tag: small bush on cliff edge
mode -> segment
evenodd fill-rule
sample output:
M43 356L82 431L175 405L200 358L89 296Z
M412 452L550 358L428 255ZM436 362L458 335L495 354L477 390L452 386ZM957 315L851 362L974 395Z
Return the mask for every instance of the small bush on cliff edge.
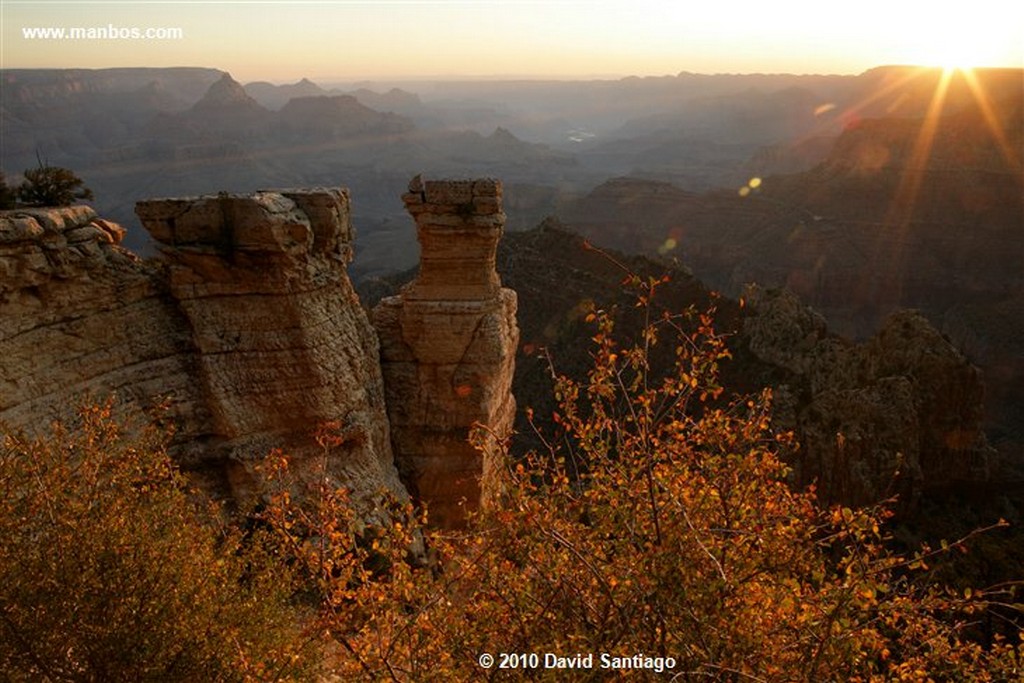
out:
M819 508L812 492L793 492L777 454L790 437L772 433L768 394L723 403L717 367L729 355L724 338L713 330L711 313L651 314L643 338L625 348L616 343L610 315L595 309L588 318L595 326L592 369L584 381L557 377L559 433L541 435L546 451L508 467L500 497L465 532L428 534L437 561L432 571L417 571L401 559L411 540L411 510L375 535L372 549L388 558L385 571L370 571L368 548L360 550L347 526L343 491L299 500L276 496L267 519L314 580L322 600L316 628L330 641L340 645L332 666L342 680L565 680L566 669L545 668L545 653L581 663L590 654L593 668L572 671L572 680L615 679L624 665L635 680L822 681L955 680L1015 680L1020 674L1020 650L1000 640L985 648L963 636L963 631L1000 593L956 594L915 581L915 574L937 555L926 549L908 558L886 550L885 509ZM657 377L647 364L654 345L671 343L677 360L674 373ZM659 281L628 279L642 290L639 303L650 312ZM513 669L484 668L479 662L501 663L501 652L515 656ZM602 668L602 655L621 658L613 668Z
M38 168L24 170L25 181L17 188L18 200L30 206L41 206L48 207L67 206L79 200L93 200L93 192L84 185L84 181L69 169L46 165L40 160Z
M164 435L151 428L133 437L113 418L110 403L82 409L74 426L57 426L47 439L30 439L10 434L0 436L0 679L11 681L194 681L199 682L292 680L303 677L311 666L300 645L296 615L288 606L282 569L262 553L254 539L244 544L241 535L223 527L215 510L197 503L164 451Z

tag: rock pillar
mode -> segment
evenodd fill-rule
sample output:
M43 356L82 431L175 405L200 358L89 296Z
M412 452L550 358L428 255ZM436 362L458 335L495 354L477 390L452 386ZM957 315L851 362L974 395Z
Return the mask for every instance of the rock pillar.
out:
M515 291L503 288L495 268L496 247L504 229L501 182L492 179L425 181L415 178L402 200L415 221L421 252L419 276L398 295L382 300L372 316L381 342L381 360L396 463L410 493L428 505L431 521L440 526L459 527L485 496L497 464L494 440L481 452L469 444L470 431L477 423L485 426L499 439L510 432L516 407L511 389L518 335Z

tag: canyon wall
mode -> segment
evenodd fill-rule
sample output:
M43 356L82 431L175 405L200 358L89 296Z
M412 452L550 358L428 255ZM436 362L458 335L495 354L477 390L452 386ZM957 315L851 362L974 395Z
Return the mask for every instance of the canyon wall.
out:
M510 433L516 407L511 391L518 334L515 318L517 301L515 291L503 288L495 268L496 247L504 229L501 183L495 180L423 181L416 177L403 197L407 211L415 218L421 251L419 275L396 296L386 298L375 308L373 318L381 343L381 358L397 464L412 495L427 503L433 523L454 528L464 523L467 513L478 506L496 471L496 442ZM482 453L468 442L471 430L479 423L491 429Z
M275 448L287 449L300 465L313 463L322 452L313 435L318 426L328 424L340 444L328 453L328 469L365 499L384 487L405 496L394 467L375 335L346 275L352 240L348 193L340 190L299 190L143 201L136 212L159 246L161 259L145 263L117 245L125 231L97 217L88 207L12 211L0 216L0 424L36 432L85 397L101 398L114 392L123 406L147 409L164 404L163 417L175 423L174 455L216 494L243 497L250 490L249 465Z
M0 213L0 424L32 431L45 429L51 421L65 417L68 406L87 398L99 400L114 391L123 402L147 408L166 402L166 416L175 421L181 434L205 435L209 417L198 385L194 381L196 362L187 322L170 299L159 264L144 262L119 246L124 230L97 217L90 207L75 207L22 210ZM188 465L197 465L198 454L183 446L181 455Z

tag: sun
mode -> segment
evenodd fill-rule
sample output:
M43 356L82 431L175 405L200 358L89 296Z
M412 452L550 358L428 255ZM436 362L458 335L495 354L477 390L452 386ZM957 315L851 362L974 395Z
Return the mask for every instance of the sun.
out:
M915 63L921 66L940 67L948 71L959 70L968 70L1000 63L999 55L993 54L992 46L977 38L960 36L958 40L936 40L934 45L922 46L918 51L919 56Z
M978 14L966 12L961 6L960 11L932 12L919 15L904 39L905 55L910 58L910 63L922 66L941 67L947 70L964 70L1015 63L1021 56L1021 45L1017 43L1012 45L994 35L991 29Z
M957 71L968 71L985 66L990 63L983 54L981 50L973 49L969 46L955 45L943 47L932 65L943 68L946 72Z

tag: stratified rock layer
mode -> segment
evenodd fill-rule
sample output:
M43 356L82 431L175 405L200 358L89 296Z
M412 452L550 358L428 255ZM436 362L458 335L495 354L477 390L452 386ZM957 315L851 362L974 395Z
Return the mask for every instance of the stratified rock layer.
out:
M502 288L495 267L496 248L503 231L505 218L501 208L501 185L497 180L425 181L416 178L402 199L416 222L421 251L419 275L397 296L384 299L374 311L374 320L381 342L381 356L396 463L411 493L429 506L431 518L437 525L453 527L463 523L467 512L476 509L489 487L497 462L493 442L481 453L469 443L470 429L478 423L489 428L493 436L500 439L510 432L515 410L511 389L518 335L515 292Z
M123 402L144 407L165 401L177 426L176 453L186 467L205 474L204 482L216 491L242 498L249 492L247 464L276 448L286 449L302 466L322 452L313 434L327 422L342 445L329 450L328 470L351 486L364 500L383 487L404 495L393 466L376 337L346 275L352 238L347 191L298 190L143 201L135 210L160 247L161 261L147 265L115 245L123 231L100 220L86 207L6 213L0 225L0 423L33 429L50 416L58 417L79 395L116 393Z
M98 400L115 391L123 401L149 407L165 399L168 416L179 422L179 433L203 434L208 421L200 388L195 383L196 360L187 323L169 299L160 265L144 263L118 245L125 230L97 217L89 206L19 210L0 213L0 424L35 429L64 416L69 404L88 396Z

